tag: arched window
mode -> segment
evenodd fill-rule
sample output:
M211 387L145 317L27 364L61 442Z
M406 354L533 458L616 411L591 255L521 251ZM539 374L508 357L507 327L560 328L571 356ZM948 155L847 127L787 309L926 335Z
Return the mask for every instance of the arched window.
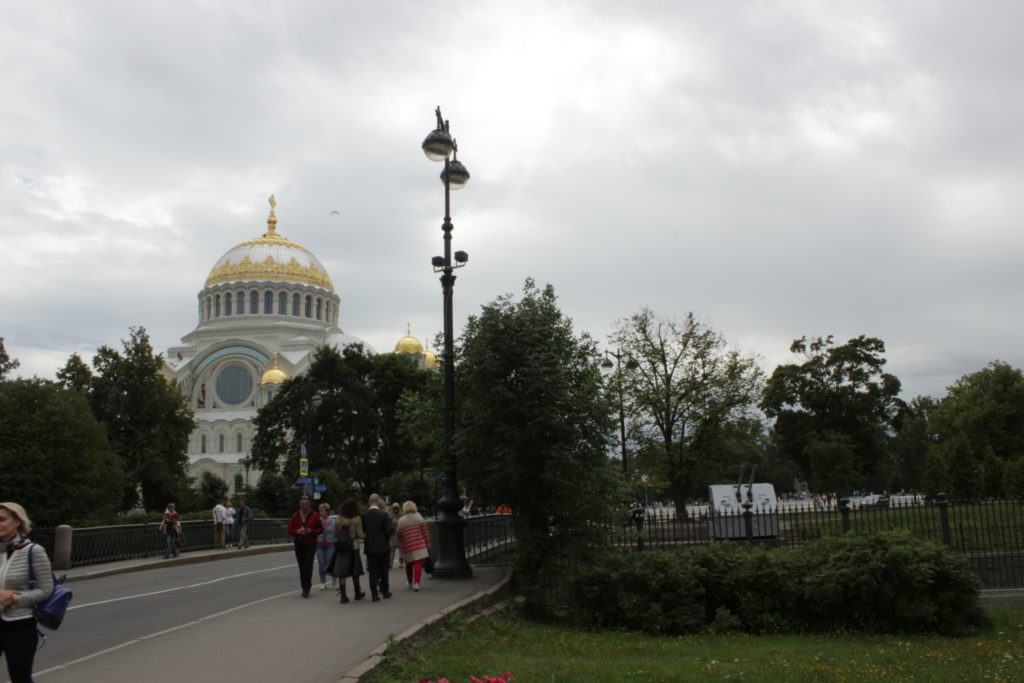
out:
M250 294L250 303L249 310L252 315L258 314L259 310L259 299L257 291L253 290Z
M206 435L200 435L200 453L206 453L207 449L207 439Z
M323 301L321 298L317 298L316 303L316 320L322 320L323 306Z
M220 317L221 313L221 303L220 294L214 296L214 317Z
M225 438L223 434L221 434L218 439L219 451L221 453L225 452Z
M237 302L237 314L242 316L245 312L245 296L243 291L239 291L236 296Z
M298 293L294 293L292 299L292 316L300 316L300 296Z
M305 317L309 318L312 317L312 297L308 295L305 298L305 312L304 310Z
M231 316L232 314L233 295L230 292L225 294L225 316Z
M264 308L263 313L268 315L273 313L273 293L270 291L266 291L264 294Z
M287 292L281 291L278 295L278 315L286 315L287 311Z
M209 320L211 318L212 310L212 301L208 296L205 301L205 320Z
M243 481L242 475L236 474L234 478L234 490L236 494L241 492L244 486Z
M241 433L236 434L236 452L242 452L243 448L243 437Z

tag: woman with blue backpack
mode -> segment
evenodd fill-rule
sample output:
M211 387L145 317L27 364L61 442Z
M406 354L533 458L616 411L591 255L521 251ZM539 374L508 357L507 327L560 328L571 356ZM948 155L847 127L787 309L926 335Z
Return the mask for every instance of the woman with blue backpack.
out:
M0 506L0 540L5 544L4 552L0 553L0 641L0 655L6 657L8 671L12 683L31 683L33 663L39 637L33 606L47 600L53 591L53 576L50 561L43 547L29 540L28 535L31 529L31 522L23 507L17 503L3 502Z

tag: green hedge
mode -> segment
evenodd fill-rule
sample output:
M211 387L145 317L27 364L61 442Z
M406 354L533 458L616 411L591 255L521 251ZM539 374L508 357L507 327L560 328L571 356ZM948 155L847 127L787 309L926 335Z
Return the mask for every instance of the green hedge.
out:
M985 615L978 602L979 582L962 557L902 531L825 538L799 548L768 549L743 543L724 543L664 552L628 553L611 551L598 562L576 571L570 581L574 617L583 623L604 628L617 627L669 634L691 633L705 629L740 630L756 633L837 630L962 633L985 624Z

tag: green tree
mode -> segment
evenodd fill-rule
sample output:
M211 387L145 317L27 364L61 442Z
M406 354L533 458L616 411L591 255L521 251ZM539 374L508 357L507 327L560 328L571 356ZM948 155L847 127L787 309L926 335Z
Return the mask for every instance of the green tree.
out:
M95 419L84 396L79 393L65 390L53 382L33 379L0 382L0 473L0 500L14 500L24 505L36 523L46 526L64 523L79 524L109 520L120 507L120 495L111 495L111 491L119 492L123 474L120 461L109 445L104 429Z
M621 381L630 420L630 432L640 447L640 461L647 471L668 482L668 490L680 515L685 515L685 500L703 494L709 484L734 478L740 467L751 460L761 429L755 422L752 409L760 396L764 376L754 359L728 349L723 336L696 320L692 312L680 321L659 318L647 308L618 323L610 341L633 360L614 381Z
M778 366L768 381L761 406L774 422L774 436L779 450L796 461L812 489L846 491L859 487L888 488L891 481L890 437L897 428L905 406L899 398L900 382L894 375L883 372L885 346L881 340L861 335L842 345L835 345L831 336L809 340L805 337L794 341L789 350L803 357L804 363Z
M507 294L484 306L480 314L469 319L463 334L457 376L460 411L456 436L462 477L494 500L510 506L519 548L516 568L531 579L535 590L546 572L562 559L583 558L624 494L622 482L607 458L612 427L610 406L602 386L595 343L585 334L575 334L571 321L560 312L552 286L539 289L528 279L519 302Z
M140 492L146 510L162 510L168 501L175 500L188 484L186 476L188 439L196 424L185 396L162 375L162 357L154 353L145 329L132 327L129 341L123 341L123 354L107 346L101 347L92 361L95 373L89 384L89 402L97 419L105 425L109 442L122 461L125 474L120 503L125 510L136 504ZM75 379L83 376L77 357L73 356L63 370L62 380L74 387Z
M19 367L20 363L17 359L11 359L9 356L4 344L4 338L0 336L0 381L5 380L10 372Z
M1007 466L1024 457L1024 373L1001 361L994 361L986 368L962 377L948 389L948 393L929 414L928 425L937 440L928 450L934 461L944 463L948 479L943 482L949 487L945 492L961 498L1003 494L1018 495L1020 491L1011 491L1003 488ZM939 480L932 476L927 487L930 493L936 493Z
M209 472L204 472L200 478L199 485L199 503L203 508L212 509L219 501L227 498L229 486L225 480Z
M93 374L91 369L82 359L77 353L70 356L64 367L57 372L56 375L58 380L64 388L82 393L88 393L90 389L93 379Z
M248 502L255 509L271 517L281 518L289 516L297 507L297 493L291 481L279 473L271 471L264 471Z
M431 494L431 488L426 478L427 472L438 472L442 470L441 449L443 434L443 418L442 375L438 372L431 372L422 389L404 391L397 404L398 429L409 441L416 454L416 471L399 473L394 481L384 488L396 497L401 490L401 498L414 500L422 511L433 510L436 502ZM482 504L488 501L482 493L471 493L470 497Z
M349 346L341 352L329 347L319 348L307 372L286 382L271 402L260 411L256 419L257 433L253 444L252 455L255 466L265 471L278 471L294 476L304 447L308 442L310 466L317 474L331 470L364 494L377 490L385 480L397 472L416 470L418 453L410 440L399 428L397 405L404 391L418 391L427 384L431 372L417 368L412 358L403 354L368 355L361 347ZM318 396L321 402L316 406L313 398Z
M918 396L911 400L907 407L900 425L891 442L895 475L893 485L896 490L911 491L922 491L926 459L929 446L935 442L935 437L928 425L929 416L938 404L938 400L929 396Z

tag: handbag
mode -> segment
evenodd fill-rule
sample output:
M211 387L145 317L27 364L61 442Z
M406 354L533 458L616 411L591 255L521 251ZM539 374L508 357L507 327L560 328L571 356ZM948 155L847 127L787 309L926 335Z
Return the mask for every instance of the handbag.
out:
M62 622L73 594L64 584L66 578L66 574L59 577L53 575L53 589L51 595L45 600L33 606L33 613L39 625L51 630L57 630ZM33 564L33 546L38 545L32 542L29 547L28 565L29 573L29 589L33 590L36 586Z
M424 571L428 574L433 574L434 570L434 561L429 555L423 559L423 567Z

